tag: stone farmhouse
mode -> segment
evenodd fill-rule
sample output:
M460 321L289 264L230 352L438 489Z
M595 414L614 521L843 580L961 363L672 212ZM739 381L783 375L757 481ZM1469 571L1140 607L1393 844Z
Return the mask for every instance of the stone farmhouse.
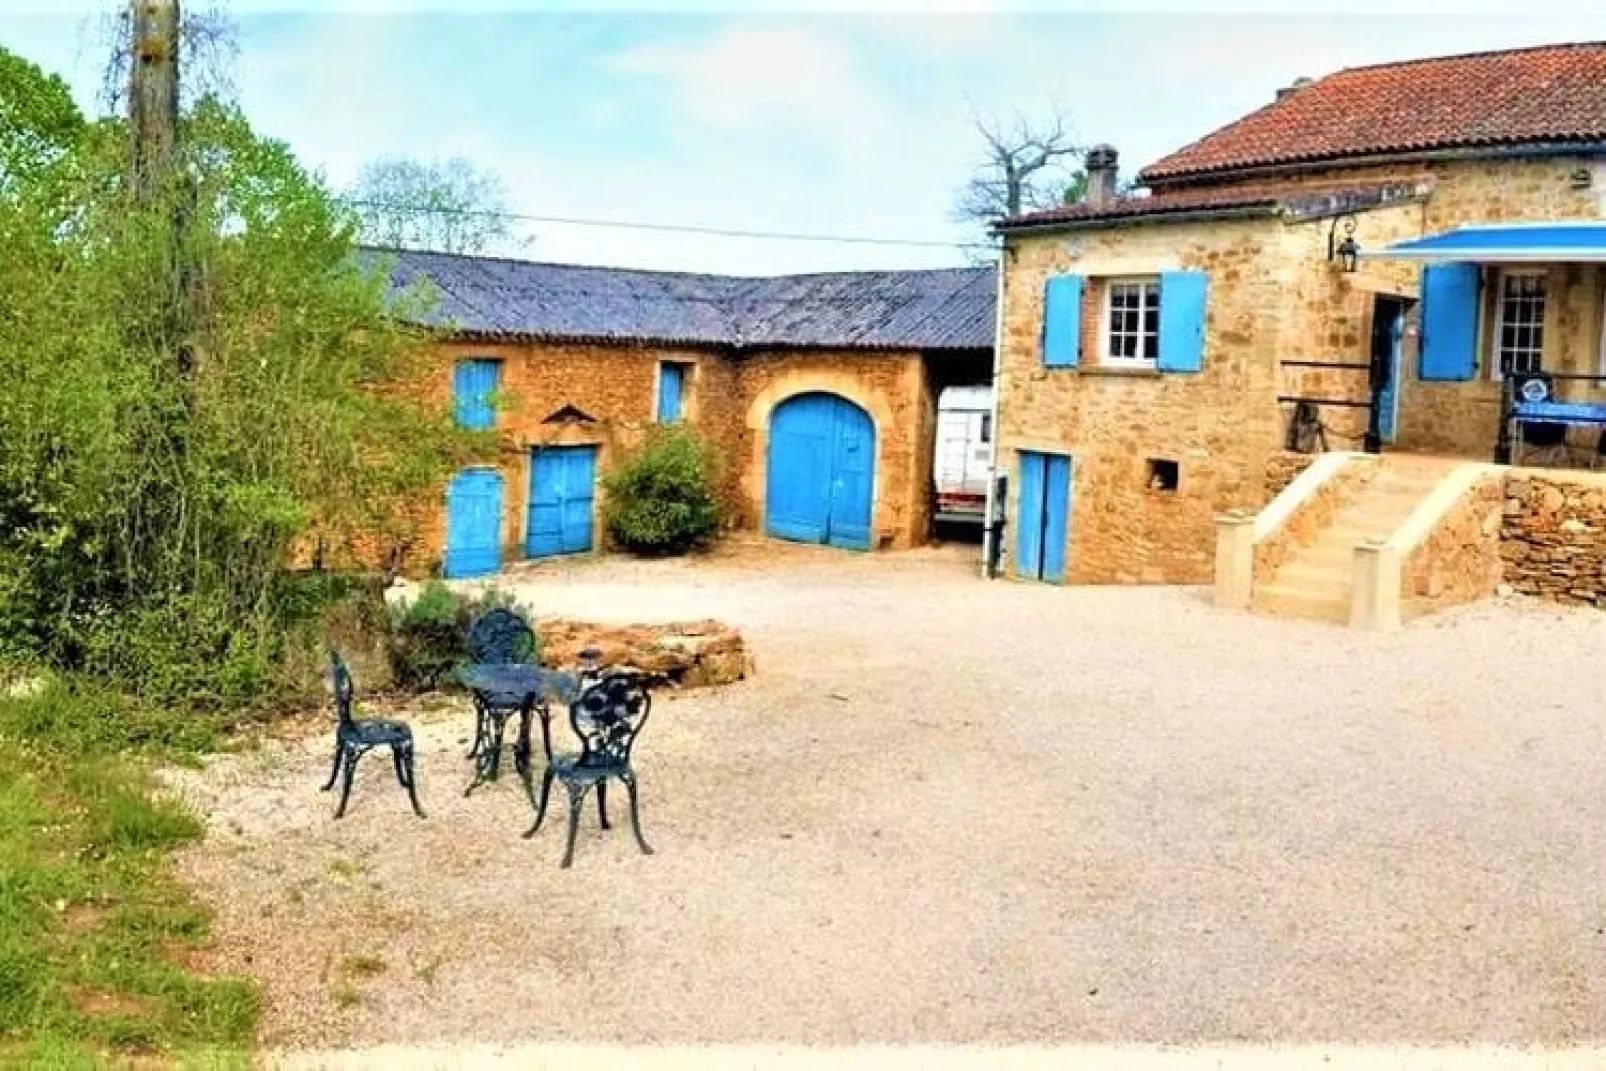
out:
M413 252L389 255L394 285L428 278L442 297L433 321L444 356L427 390L452 399L460 422L497 432L499 461L459 471L422 521L403 568L482 576L518 558L571 553L599 545L599 477L656 422L682 420L703 431L722 456L735 523L782 538L863 550L918 545L930 532L936 397L946 386L994 386L988 567L1025 580L1076 583L1214 583L1220 604L1384 626L1512 584L1519 590L1606 605L1606 485L1563 481L1557 466L1596 468L1606 450L1606 43L1579 43L1359 67L1281 88L1263 107L1140 169L1134 193L1116 190L1117 151L1104 145L1091 152L1083 201L998 222L999 268L745 278L593 268Z
M601 544L599 478L657 422L686 421L714 444L727 478L726 496L739 525L785 538L861 550L905 547L925 541L929 523L937 395L947 386L988 382L992 367L995 273L989 269L869 272L750 278L585 267L407 251L368 253L388 265L398 289L427 278L439 296L431 321L442 339L438 372L422 389L451 404L461 425L495 431L501 452L497 462L459 471L423 518L401 567L462 578L492 573L514 560L586 551Z
M1083 202L1004 221L997 389L998 469L1007 474L1005 568L1016 577L1065 582L1215 582L1223 603L1379 624L1489 590L1517 553L1500 547L1516 513L1495 459L1593 462L1606 409L1606 370L1606 45L1594 42L1352 68L1280 89L1263 107L1139 170L1139 195L1115 192L1116 152L1105 145L1089 156L1090 190ZM1338 452L1307 469L1315 446Z

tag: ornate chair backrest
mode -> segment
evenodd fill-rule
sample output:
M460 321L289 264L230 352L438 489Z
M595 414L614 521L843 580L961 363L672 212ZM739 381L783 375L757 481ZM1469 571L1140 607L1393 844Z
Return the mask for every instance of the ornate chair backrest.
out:
M623 766L629 763L633 744L648 718L651 704L650 696L638 675L624 672L609 672L590 684L570 706L571 726L583 745L579 766Z
M471 659L478 664L512 664L532 661L535 648L535 638L530 626L518 613L506 608L495 608L482 615L471 625L467 637L468 652Z
M353 720L352 707L354 695L354 683L346 664L338 652L330 650L332 688L337 717L341 725L350 725Z

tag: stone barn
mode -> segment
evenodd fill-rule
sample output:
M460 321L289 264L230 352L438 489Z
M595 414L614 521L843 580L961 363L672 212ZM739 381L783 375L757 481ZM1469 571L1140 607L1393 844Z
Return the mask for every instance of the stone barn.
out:
M990 268L840 273L748 278L537 263L511 259L371 249L364 255L385 268L398 289L426 279L440 298L427 326L438 333L440 360L425 390L451 402L461 424L496 432L500 457L456 473L424 514L402 562L403 571L461 577L491 574L512 561L587 551L602 545L599 478L657 422L684 421L706 436L721 457L733 524L780 538L857 550L910 547L926 540L931 522L936 399L943 387L991 382L995 274Z

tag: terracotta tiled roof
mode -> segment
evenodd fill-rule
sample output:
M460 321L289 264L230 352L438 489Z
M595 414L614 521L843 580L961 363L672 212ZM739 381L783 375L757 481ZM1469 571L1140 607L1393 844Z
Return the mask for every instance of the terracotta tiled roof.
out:
M1349 69L1327 76L1220 129L1140 170L1138 182L1155 185L1249 168L1337 161L1358 157L1400 155L1424 150L1533 144L1606 142L1606 41L1435 58Z
M1101 225L1120 222L1160 221L1177 215L1278 215L1295 218L1310 218L1373 207L1424 195L1430 188L1423 182L1391 181L1314 187L1307 185L1247 185L1189 188L1160 192L1146 197L1126 197L1098 205L1079 203L1028 214L999 222L998 230L1006 231L1044 226Z

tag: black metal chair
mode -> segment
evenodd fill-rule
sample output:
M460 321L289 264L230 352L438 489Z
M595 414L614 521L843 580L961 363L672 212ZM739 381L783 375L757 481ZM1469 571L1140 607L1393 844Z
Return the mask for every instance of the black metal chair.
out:
M534 660L536 644L534 633L523 617L514 611L506 608L495 608L482 615L472 623L465 638L469 659L474 663L494 665L528 663ZM473 693L476 715L476 729L474 742L467 757L474 758L493 740L492 719L503 721L514 713L521 713L525 697L521 694L486 692L477 690Z
M353 715L354 683L344 660L337 652L330 651L334 698L338 720L331 774L321 790L327 792L343 777L340 801L334 817L339 820L345 813L357 764L362 756L376 747L389 747L398 782L407 790L414 812L421 818L425 817L416 790L414 743L410 727L401 721L389 719L356 719Z
M570 707L570 721L582 747L581 754L553 756L544 771L535 821L523 836L530 839L543 825L553 779L562 780L568 796L568 829L566 847L561 866L566 869L572 864L580 814L588 791L596 786L602 828L609 828L606 811L606 783L611 779L622 780L629 794L631 823L637 843L644 855L654 853L642 835L639 819L637 778L631 760L632 747L650 713L651 699L638 674L616 671L603 674L588 685Z

